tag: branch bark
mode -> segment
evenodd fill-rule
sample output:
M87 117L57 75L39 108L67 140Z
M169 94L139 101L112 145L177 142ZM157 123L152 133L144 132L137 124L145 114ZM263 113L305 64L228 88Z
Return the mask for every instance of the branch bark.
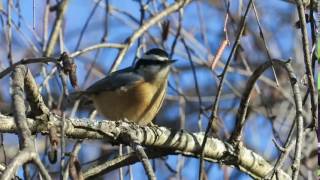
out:
M191 133L183 130L177 131L171 130L164 127L148 126L141 127L137 125L125 122L103 121L93 124L87 119L73 119L65 118L65 133L68 138L85 139L102 139L110 141L112 143L121 143L129 145L128 131L134 134L136 134L137 140L140 144L148 149L155 149L159 151L170 152L169 154L181 154L186 156L190 156L200 158L201 142L203 141L204 133ZM249 149L243 146L239 146L239 153L235 154L229 144L215 138L208 138L207 145L204 151L204 159L211 162L217 162L237 167L242 171L254 178L265 178L272 172L273 166L256 153ZM51 126L60 127L61 117L54 115L50 115L48 122L42 121L38 121L28 118L28 124L32 133L42 133L47 134ZM5 133L19 133L12 117L8 116L0 115L1 124L0 127L0 132ZM290 176L280 169L279 174L279 179L290 179Z
M12 84L13 93L12 94L13 108L14 120L14 124L16 124L16 132L19 137L20 151L14 159L13 159L5 170L1 178L4 180L8 180L12 178L15 174L18 168L28 162L32 162L39 168L40 172L44 179L50 180L51 178L48 172L44 167L41 161L39 156L35 150L35 144L33 143L32 134L29 128L26 116L26 110L25 103L24 99L25 87L30 88L35 84L34 80L31 75L30 71L23 65L18 65L14 70L12 74L13 83ZM37 90L35 93L30 93L29 96L38 100L42 100L41 96L36 94Z

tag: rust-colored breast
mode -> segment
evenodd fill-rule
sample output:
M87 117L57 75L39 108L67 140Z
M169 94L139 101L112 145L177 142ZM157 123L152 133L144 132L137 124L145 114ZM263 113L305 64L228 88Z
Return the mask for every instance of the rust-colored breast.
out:
M160 108L164 98L166 90L166 82L163 83L159 89L150 83L141 82L129 89L119 89L115 91L106 91L92 96L92 99L97 110L108 119L113 120L120 120L127 119L131 121L135 122L141 125L145 125L150 123L158 112Z

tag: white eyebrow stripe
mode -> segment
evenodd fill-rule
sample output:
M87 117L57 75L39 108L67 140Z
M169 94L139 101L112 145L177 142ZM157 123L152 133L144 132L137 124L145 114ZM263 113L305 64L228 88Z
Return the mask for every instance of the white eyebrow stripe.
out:
M162 61L166 61L169 59L166 57L161 56L153 54L146 55L147 54L143 55L141 59L146 59L155 60Z

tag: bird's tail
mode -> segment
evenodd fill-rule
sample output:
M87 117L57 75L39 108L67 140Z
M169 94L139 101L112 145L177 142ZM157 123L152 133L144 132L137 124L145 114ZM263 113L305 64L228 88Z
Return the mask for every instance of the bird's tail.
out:
M69 100L67 101L72 101L72 102L82 98L85 94L85 92L83 91L76 91L78 92L73 92L69 94L67 98Z
M76 91L78 92L73 92L68 95L66 99L65 97L65 102L64 100L65 105L70 105L74 103L78 100L80 100L81 107L82 106L86 106L92 104L92 102L85 91Z

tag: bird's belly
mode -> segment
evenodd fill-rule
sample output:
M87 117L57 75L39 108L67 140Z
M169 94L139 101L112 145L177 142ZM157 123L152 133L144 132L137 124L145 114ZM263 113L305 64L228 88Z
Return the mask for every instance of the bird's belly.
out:
M161 105L163 96L165 95L165 87L162 92L157 92L157 88L147 83L143 83L127 90L107 91L98 94L92 97L94 104L98 111L108 119L117 121L126 119L133 122L137 123L141 125L145 125L151 122L154 118L157 113L159 108Z

